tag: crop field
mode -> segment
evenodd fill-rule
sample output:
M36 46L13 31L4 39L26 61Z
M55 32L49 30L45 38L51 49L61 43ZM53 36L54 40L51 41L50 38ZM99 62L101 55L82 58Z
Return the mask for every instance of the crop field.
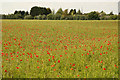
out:
M118 78L118 43L119 45L118 38L118 22L117 20L111 21L113 20L103 21L92 20L82 21L78 20L70 21L60 20L62 21L52 20L54 21L48 20L2 20L2 54L1 52L2 58L2 77L5 78Z

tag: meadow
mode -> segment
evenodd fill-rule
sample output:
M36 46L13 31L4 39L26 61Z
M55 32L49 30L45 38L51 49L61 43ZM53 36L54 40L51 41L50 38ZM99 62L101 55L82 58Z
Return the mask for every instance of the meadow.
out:
M109 21L103 20L105 21L89 20L84 21L78 20L66 20L68 21L62 20L60 21L54 20L7 20L2 20L2 54L1 52L2 58L2 77L5 78L118 78L118 45L120 42L118 42L118 21L116 20L107 20Z

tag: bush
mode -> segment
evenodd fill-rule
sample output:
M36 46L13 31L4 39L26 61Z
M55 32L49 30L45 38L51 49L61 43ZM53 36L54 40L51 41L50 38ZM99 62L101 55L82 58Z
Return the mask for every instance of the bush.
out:
M111 15L110 18L112 20L117 20L118 18L118 16L116 15Z
M73 20L73 15L70 15L66 18L69 20Z
M88 19L91 20L100 20L99 15L99 13L98 13L94 11L95 12L90 12L88 15Z
M75 15L74 17L73 15L73 20L80 20L80 15Z
M47 17L48 20L54 20L54 15L52 14L48 14Z
M25 19L33 19L35 18L30 15L28 15L23 18Z
M46 15L43 15L41 16L42 20L46 20L46 18L47 20Z
M61 18L61 14L58 13L54 15L54 20L60 20Z

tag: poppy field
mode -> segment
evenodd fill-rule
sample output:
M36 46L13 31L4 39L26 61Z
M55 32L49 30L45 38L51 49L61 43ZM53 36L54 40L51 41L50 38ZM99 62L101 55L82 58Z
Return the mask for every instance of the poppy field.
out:
M52 20L2 20L2 52L1 54L2 58L2 77L5 78L118 78L118 43L119 45L118 38L118 21L116 20L101 21L93 20L82 21L80 20L69 21L69 20L65 21L63 20L59 21L55 20L51 21Z

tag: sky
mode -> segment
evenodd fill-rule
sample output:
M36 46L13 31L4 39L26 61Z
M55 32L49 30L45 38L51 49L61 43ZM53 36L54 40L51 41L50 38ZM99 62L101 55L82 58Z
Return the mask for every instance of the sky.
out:
M14 13L15 10L22 10L30 12L30 9L34 6L47 7L48 9L48 7L52 9L53 10L55 10L55 12L60 8L64 9L62 10L67 9L78 9L76 10L80 9L83 13L87 13L93 11L97 11L101 12L102 10L106 12L106 13L110 13L112 10L114 14L118 14L118 10L120 11L120 9L118 9L118 2L120 0L1 0L0 3L0 14L9 14Z

